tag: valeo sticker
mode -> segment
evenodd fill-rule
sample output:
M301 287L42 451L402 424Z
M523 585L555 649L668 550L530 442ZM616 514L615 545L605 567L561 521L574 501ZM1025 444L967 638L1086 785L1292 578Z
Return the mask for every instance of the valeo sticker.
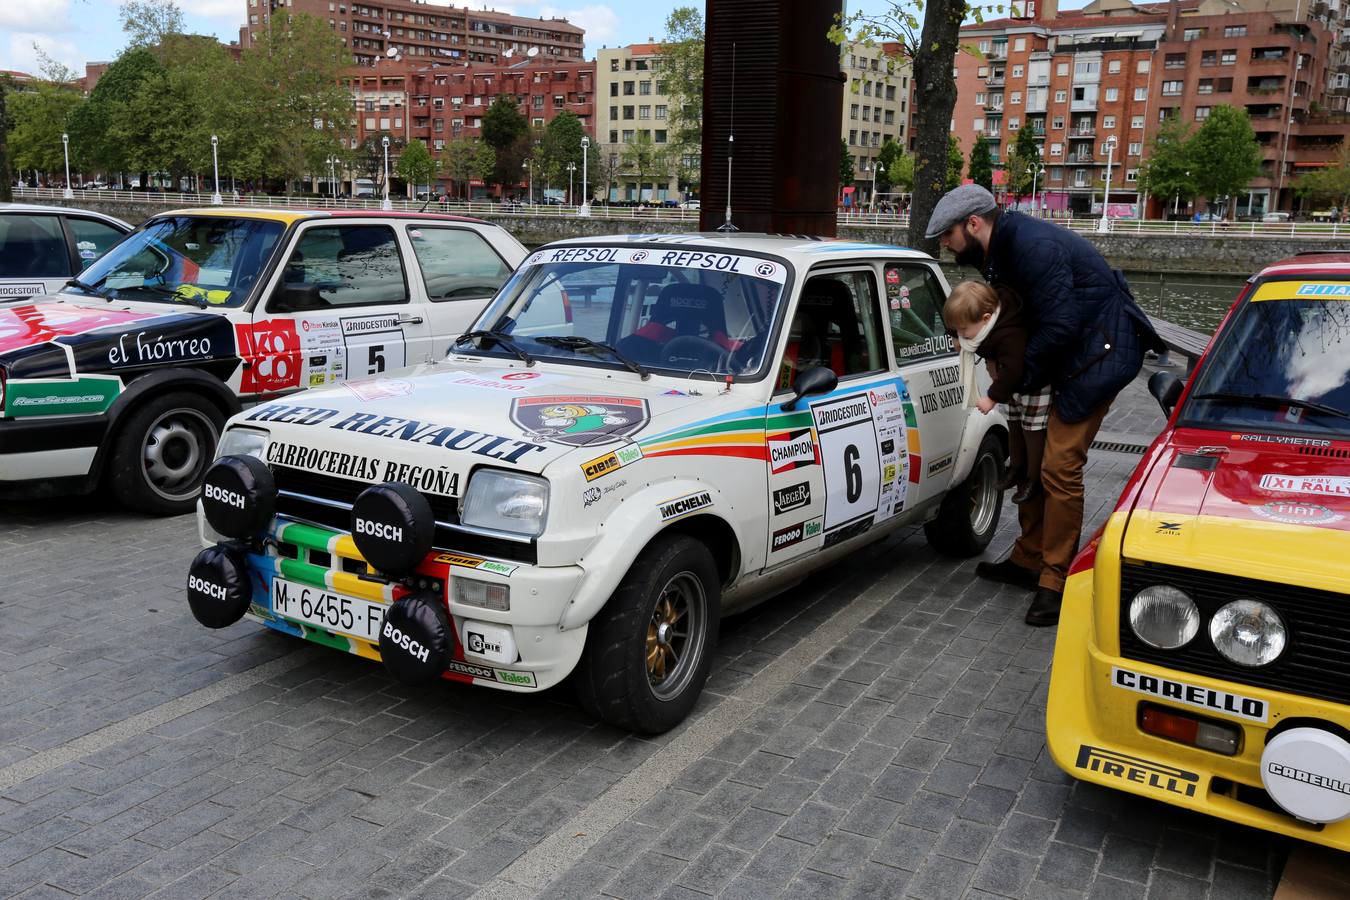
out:
M21 379L8 382L5 394L5 415L20 418L55 415L94 414L104 412L121 392L121 380L114 376L82 376L75 379Z

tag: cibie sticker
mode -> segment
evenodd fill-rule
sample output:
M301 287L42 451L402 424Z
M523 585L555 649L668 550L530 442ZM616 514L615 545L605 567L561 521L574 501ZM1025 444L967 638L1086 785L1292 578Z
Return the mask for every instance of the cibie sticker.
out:
M1350 497L1350 477L1342 476L1294 476L1275 474L1265 474L1260 480L1259 487L1264 490L1277 493L1289 493L1338 497Z
M1268 716L1267 704L1262 700L1120 668L1112 667L1112 683L1117 687L1198 708L1261 723L1267 722Z

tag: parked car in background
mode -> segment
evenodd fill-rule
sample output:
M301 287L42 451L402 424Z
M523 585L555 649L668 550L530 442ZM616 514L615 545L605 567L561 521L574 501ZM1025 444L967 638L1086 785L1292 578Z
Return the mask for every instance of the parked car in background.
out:
M133 229L131 225L117 218L93 211L62 207L11 203L0 205L0 303L59 292L71 277L80 273Z
M0 497L89 491L105 480L124 505L159 515L190 511L225 420L245 403L441 358L526 254L523 246L500 227L476 219L430 214L366 212L271 211L215 208L169 212L152 218L52 297L0 308Z
M1350 422L1350 254L1301 255L1270 266L1249 281L1185 387L1174 374L1159 372L1149 384L1170 419L1130 478L1113 512L1070 568L1057 637L1046 714L1048 748L1059 767L1078 779L1344 851L1350 846Z
M1268 212L1262 215L1261 220L1262 223L1289 223L1291 220L1291 215L1289 212L1277 211L1275 212Z

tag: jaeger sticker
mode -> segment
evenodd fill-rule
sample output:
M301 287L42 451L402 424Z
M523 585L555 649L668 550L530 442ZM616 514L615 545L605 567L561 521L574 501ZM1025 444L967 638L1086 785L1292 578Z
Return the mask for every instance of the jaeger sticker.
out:
M520 397L512 401L510 419L526 432L553 442L576 446L585 446L612 441L633 435L645 426L649 418L646 400L622 397L579 395L559 395L536 397Z

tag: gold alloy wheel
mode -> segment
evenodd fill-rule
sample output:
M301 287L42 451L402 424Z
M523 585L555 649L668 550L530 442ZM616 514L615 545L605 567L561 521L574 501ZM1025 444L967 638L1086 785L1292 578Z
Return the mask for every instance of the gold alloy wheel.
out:
M697 666L704 649L705 635L706 595L701 582L693 573L685 571L677 574L669 580L656 600L648 626L646 640L646 664L649 684L656 697L667 699L681 692Z

